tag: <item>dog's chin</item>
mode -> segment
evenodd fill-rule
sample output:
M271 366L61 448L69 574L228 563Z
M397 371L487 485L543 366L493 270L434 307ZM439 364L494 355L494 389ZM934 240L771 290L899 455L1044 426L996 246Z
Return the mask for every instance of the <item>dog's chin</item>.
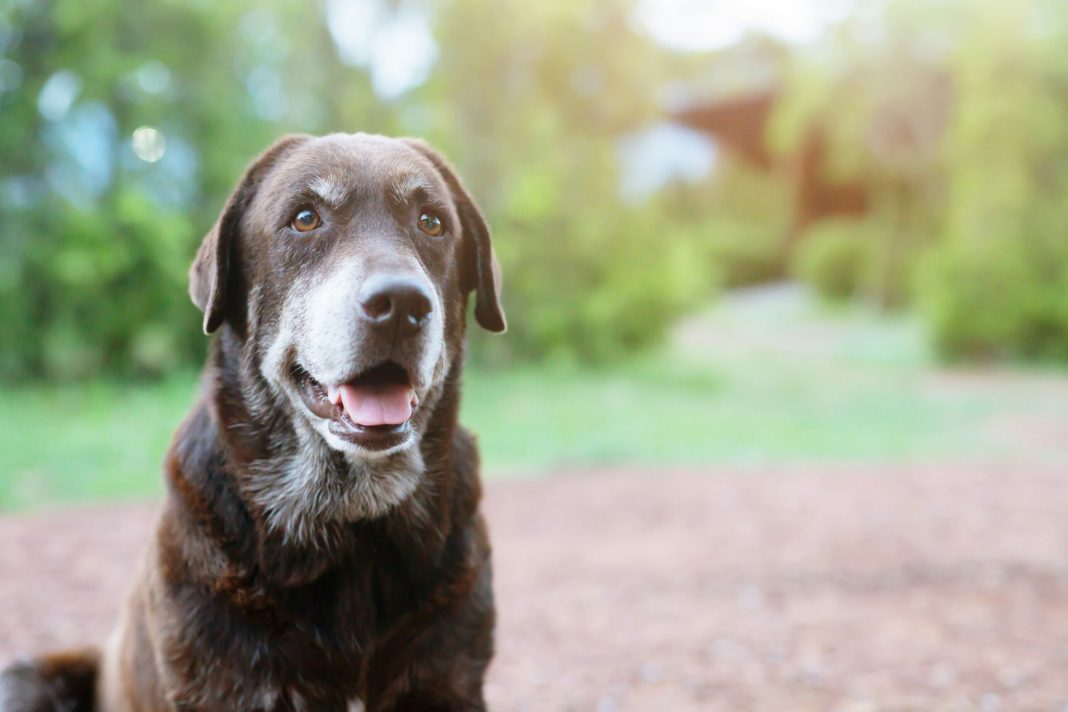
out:
M316 379L300 365L293 365L290 375L291 383L313 427L332 449L367 459L375 459L394 454L411 446L416 439L413 421L419 406L419 399L405 369L394 362L387 361L366 370L342 384L326 385Z
M333 424L320 420L312 422L312 426L330 448L360 460L376 460L385 458L407 450L417 441L410 423L400 427L393 431L386 433L380 439L377 433L372 433L375 438L375 442L370 442L361 434L357 441L351 433L343 432L339 433Z

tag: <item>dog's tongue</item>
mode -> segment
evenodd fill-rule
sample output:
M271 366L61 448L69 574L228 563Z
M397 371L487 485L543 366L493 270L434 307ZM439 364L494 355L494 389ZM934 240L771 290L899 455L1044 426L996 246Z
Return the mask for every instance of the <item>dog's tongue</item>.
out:
M363 426L398 425L407 421L412 416L412 401L414 397L412 390L408 385L392 384L363 385L358 386L344 384L330 390L331 401L337 402L335 394L339 395L345 411L356 424Z

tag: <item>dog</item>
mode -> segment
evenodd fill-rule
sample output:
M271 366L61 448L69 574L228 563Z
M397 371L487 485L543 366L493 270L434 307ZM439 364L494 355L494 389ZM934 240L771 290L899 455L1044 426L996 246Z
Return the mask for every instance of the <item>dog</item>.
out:
M450 165L423 140L363 134L284 137L251 163L200 246L190 272L190 296L203 313L203 331L214 335L198 401L177 432L165 461L166 498L153 539L114 633L104 649L70 651L12 664L0 678L0 711L91 710L122 712L169 710L483 710L483 678L493 653L494 608L489 538L480 509L479 459L473 437L457 424L468 300L474 292L474 319L491 333L505 331L500 272L486 221Z

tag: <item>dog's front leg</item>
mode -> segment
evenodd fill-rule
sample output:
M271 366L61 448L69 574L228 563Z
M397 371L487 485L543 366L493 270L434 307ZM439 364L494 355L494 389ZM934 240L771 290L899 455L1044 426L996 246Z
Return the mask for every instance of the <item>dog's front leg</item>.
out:
M425 712L437 710L453 712L478 712L486 709L482 691L485 673L493 654L494 609L491 562L484 524L476 514L476 522L467 533L475 560L460 576L460 580L446 581L428 595L429 606L394 628L372 654L367 670L364 687L367 712Z

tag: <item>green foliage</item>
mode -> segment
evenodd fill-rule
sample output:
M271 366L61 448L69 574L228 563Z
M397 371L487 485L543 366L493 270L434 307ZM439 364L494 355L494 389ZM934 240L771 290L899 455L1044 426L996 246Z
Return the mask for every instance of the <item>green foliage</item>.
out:
M787 224L791 214L791 197L784 182L777 177L736 163L727 163L719 171L711 186L698 186L701 193L693 198L691 205L679 206L684 213L703 215L700 229L707 258L719 275L724 287L741 287L781 279L785 272Z
M938 344L945 355L958 358L1068 360L1068 241L1046 244L1044 249L1030 244L1028 250L1010 239L983 241L953 241L933 250L923 264L918 281L921 308L931 323Z
M870 228L859 220L837 219L819 222L808 229L800 242L793 264L794 273L827 301L844 301L860 295L870 281L871 265L874 252L875 238Z
M337 62L328 48L322 72L308 72L306 64L317 64L328 36L318 15L301 25L307 47L298 52L282 29L303 14L294 5L177 3L161 0L122 4L107 0L53 0L39 3L9 3L0 8L0 67L6 71L0 97L0 213L3 217L0 310L5 326L0 355L5 379L36 376L68 379L103 373L158 373L201 359L205 348L196 313L186 297L186 270L201 235L207 230L245 163L279 134L294 128L313 131L362 117L361 112L341 111L330 102L342 100L324 89ZM157 127L165 137L167 151L157 164L136 158L128 137L142 124ZM256 84L299 76L306 74L268 108ZM347 107L358 106L361 96L351 88L343 93Z
M721 272L723 287L741 287L773 281L783 277L784 247L784 231L780 231L762 221L744 219L727 214L707 219L704 224L708 241L704 249L708 254L710 263Z
M691 220L656 198L629 204L620 199L616 144L622 134L661 116L649 87L655 86L663 54L629 26L626 3L506 0L489 4L473 0L452 0L441 7L436 31L442 50L433 78L420 92L436 116L429 137L453 157L490 218L504 272L510 331L505 343L475 337L479 350L508 349L512 355L572 360L602 360L656 343L676 316L712 292L711 268L693 257L702 248L701 236L686 228ZM479 27L477 41L451 42L444 38L468 37L472 27Z
M520 325L507 341L522 352L543 354L557 359L572 360L576 358L601 360L657 343L678 313L698 305L712 290L708 266L695 257L695 237L683 226L674 225L651 205L641 209L621 209L613 214L568 216L556 239L549 239L538 226L507 225L499 230L510 236L503 258L510 267L509 293L515 297L508 305L511 323ZM570 235L577 244L560 245Z
M952 169L946 242L930 254L920 286L921 302L946 353L957 356L991 356L1068 360L1068 173L1068 107L1055 94L1068 84L1068 65L1062 53L1068 38L1068 10L1061 4L1045 2L1030 8L1009 3L985 2L964 29L962 47L951 68L959 79L958 117L949 136L948 154Z
M713 179L697 186L671 185L640 201L620 197L620 137L664 118L660 95L681 77L714 76L714 83L744 91L754 72L726 50L714 56L674 56L634 28L631 1L572 0L416 3L367 0L381 16L424 13L436 39L436 60L425 82L394 97L377 92L368 64L345 57L330 30L326 5L277 0L218 3L165 0L14 0L0 4L0 296L2 378L80 377L98 374L156 374L196 363L205 349L196 313L186 297L185 268L247 161L286 132L366 131L425 136L449 154L491 220L504 270L511 333L507 339L475 338L475 353L490 360L601 360L655 344L673 320L719 288L757 283L784 277L791 216L790 161L814 134L828 146L827 178L861 182L873 201L862 230L872 235L869 256L846 236L828 237L824 225L804 239L795 267L828 294L858 293L891 307L906 302L919 264L918 301L948 352L1048 357L1068 352L1061 316L1068 212L1068 58L1068 8L1057 0L882 0L859 4L839 30L807 48L775 50L774 73L788 77L767 138L783 159L769 174L736 165L724 150ZM163 132L167 152L154 164L135 157L130 136L146 124ZM1012 309L973 285L1011 280Z
M328 26L325 6L288 0L227 3L101 0L12 2L0 7L0 75L14 66L21 80L16 90L0 84L0 206L4 220L0 313L7 327L0 349L4 377L78 378L95 374L160 373L198 362L205 347L196 312L186 297L185 273L199 239L211 225L244 164L285 132L365 131L425 136L449 153L491 219L505 273L505 299L512 331L508 340L478 340L476 351L493 358L601 359L655 343L674 318L710 292L712 269L694 256L701 248L699 236L684 228L694 220L666 209L661 198L626 204L620 197L616 146L621 136L661 117L651 88L663 77L666 53L631 28L628 2L479 2L464 0L408 7L370 2L384 16L412 11L428 13L437 39L437 59L429 79L416 89L385 99L375 94L368 66L344 60ZM135 158L129 137L141 125L156 127L167 139L166 153L157 164ZM47 107L49 90L59 105Z
M783 152L798 150L813 131L823 137L830 152L828 177L852 179L866 186L876 205L870 217L875 227L874 288L862 290L889 304L907 300L913 282L918 303L946 354L955 357L1068 358L1068 329L1064 296L1068 282L1068 105L1063 101L1068 80L1068 6L1055 0L1019 3L1012 0L940 1L887 0L859 6L834 39L800 56L793 66L788 90L771 126L771 143ZM829 282L834 249L844 264L848 249L842 236L836 248L828 244L807 246L798 264L814 280L822 258ZM850 288L840 280L840 292Z

